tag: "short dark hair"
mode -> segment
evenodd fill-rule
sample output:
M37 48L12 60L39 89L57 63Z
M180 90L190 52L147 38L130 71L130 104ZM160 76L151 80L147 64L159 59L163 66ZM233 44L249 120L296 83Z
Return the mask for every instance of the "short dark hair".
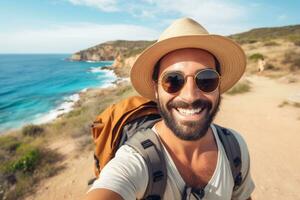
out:
M158 81L158 77L160 68L160 63L162 59L164 56L163 57L159 59L157 63L155 64L154 69L152 75L152 80L156 82ZM221 68L220 64L218 60L214 55L210 53L212 55L215 62L215 67L217 72L221 75Z

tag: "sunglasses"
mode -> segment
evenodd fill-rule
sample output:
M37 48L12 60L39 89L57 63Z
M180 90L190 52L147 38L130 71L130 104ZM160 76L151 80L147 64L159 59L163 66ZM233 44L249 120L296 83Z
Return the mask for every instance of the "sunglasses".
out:
M220 76L218 72L213 69L205 69L198 71L194 76L194 80L197 86L202 92L206 93L210 93L216 90L219 86L221 77ZM186 75L186 76L181 72L176 71L174 72L166 72L162 77L161 81L160 81L162 86L165 91L172 94L172 93L176 93L180 91L183 87L184 86L188 76L193 76L191 75Z

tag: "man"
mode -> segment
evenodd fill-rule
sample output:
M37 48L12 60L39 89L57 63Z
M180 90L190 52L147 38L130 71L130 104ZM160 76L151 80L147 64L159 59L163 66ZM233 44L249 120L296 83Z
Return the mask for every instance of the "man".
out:
M242 183L237 190L233 190L234 184L228 160L212 121L218 110L221 99L220 95L233 86L241 77L245 69L246 63L245 54L239 45L227 38L216 35L211 35L199 24L190 18L178 19L168 28L164 32L156 43L144 51L137 59L131 70L131 82L135 89L143 96L157 102L162 119L153 126L152 130L158 135L163 146L167 169L167 183L163 199L251 199L251 194L254 189L254 184L250 175L249 166L249 157L247 147L244 141L238 133L234 132L240 146L243 166L241 170L243 179ZM127 145L123 145L116 154L115 158L108 163L101 172L100 177L94 184L87 195L87 200L106 199L126 200L143 198L149 180L147 166L141 155ZM192 191L203 191L201 196Z

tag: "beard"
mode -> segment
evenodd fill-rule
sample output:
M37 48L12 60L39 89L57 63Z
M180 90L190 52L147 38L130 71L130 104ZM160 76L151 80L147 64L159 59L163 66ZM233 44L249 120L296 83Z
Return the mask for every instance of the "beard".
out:
M180 101L172 102L168 102L165 106L160 100L158 95L157 103L158 109L167 127L179 138L183 140L190 141L194 141L199 139L203 137L207 132L219 109L219 107L221 100L221 96L217 100L216 105L213 109L212 102L207 100L201 99L196 100L190 104ZM171 111L174 108L189 108L193 109L202 108L201 113L205 114L201 120L197 121L187 121L180 123L175 119Z

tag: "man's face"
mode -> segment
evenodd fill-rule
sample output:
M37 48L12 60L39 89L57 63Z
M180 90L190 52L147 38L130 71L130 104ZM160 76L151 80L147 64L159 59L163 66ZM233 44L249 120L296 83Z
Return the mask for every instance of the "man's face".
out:
M218 110L220 98L219 88L210 93L204 93L198 88L194 80L194 75L201 70L209 68L211 69L215 69L215 62L213 56L207 52L199 49L180 49L172 52L163 57L160 63L160 67L158 79L158 83L155 87L158 106L160 112L164 120L165 125L179 138L183 140L196 140L205 135L212 121ZM162 87L161 83L162 75L173 71L177 71L187 76L185 84L181 90L175 93L167 93Z

